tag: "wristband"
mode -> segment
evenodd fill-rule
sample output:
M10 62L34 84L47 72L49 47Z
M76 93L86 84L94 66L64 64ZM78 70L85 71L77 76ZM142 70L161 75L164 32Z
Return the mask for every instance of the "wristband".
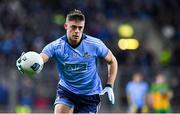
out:
M113 88L112 84L106 84L106 87L110 87Z

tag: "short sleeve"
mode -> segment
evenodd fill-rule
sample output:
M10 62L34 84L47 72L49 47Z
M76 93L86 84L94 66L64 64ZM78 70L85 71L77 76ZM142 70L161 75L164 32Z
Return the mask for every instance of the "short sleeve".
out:
M109 50L104 43L100 40L99 45L98 43L98 47L97 54L98 56L103 58L106 57L109 51Z
M42 53L45 53L48 57L52 57L53 56L55 51L54 50L54 42L52 42L50 43L43 48Z

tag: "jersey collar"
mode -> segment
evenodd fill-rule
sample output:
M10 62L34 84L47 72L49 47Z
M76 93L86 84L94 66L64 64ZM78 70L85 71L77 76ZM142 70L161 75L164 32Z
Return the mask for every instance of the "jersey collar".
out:
M87 38L86 34L83 34L80 41L76 46L72 45L68 42L67 35L65 35L61 38L64 40L73 48L76 48L81 44L82 40Z

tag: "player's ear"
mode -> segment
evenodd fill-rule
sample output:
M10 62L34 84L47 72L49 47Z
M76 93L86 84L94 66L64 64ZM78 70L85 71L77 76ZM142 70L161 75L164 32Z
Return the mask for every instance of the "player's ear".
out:
M67 23L64 23L64 28L67 29L67 25L68 27Z

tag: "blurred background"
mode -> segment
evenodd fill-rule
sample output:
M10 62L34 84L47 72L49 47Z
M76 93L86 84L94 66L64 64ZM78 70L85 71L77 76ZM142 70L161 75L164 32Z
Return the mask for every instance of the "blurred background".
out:
M50 42L56 39L65 33L63 26L66 14L73 9L79 9L86 15L86 20L85 33L101 39L112 51L118 60L119 66L117 78L114 89L116 100L115 105L111 105L108 101L107 96L102 96L102 102L100 112L107 112L111 113L116 112L127 112L126 85L131 79L133 72L137 70L142 72L145 80L150 86L154 79L156 72L160 71L165 74L171 87L173 92L173 96L171 100L172 112L180 112L179 106L180 106L180 54L180 1L178 0L0 0L0 112L44 112L49 113L53 112L53 105L56 94L56 86L59 81L55 65L51 59L44 67L43 71L35 77L23 76L18 72L15 63L16 59L20 56L23 51L26 52L32 50L40 53L44 46ZM100 76L104 85L107 78L107 66L100 59L98 63Z

